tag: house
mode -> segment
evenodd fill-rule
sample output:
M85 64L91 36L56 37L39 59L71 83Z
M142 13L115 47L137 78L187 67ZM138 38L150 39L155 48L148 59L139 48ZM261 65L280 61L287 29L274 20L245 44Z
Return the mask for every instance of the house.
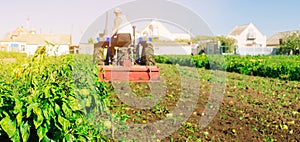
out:
M184 33L173 33L165 26L158 20L154 19L156 20L152 20L144 29L139 32L139 36L140 35L144 37L152 37L154 39L167 40L171 41L180 40L190 40L191 38L192 37L188 34Z
M237 42L237 46L240 47L266 47L266 36L261 33L254 25L254 24L251 23L246 25L237 26L229 33L228 37L234 38Z
M267 42L267 46L270 47L279 47L282 42L283 39L290 34L295 33L300 33L300 30L295 30L297 31L289 31L283 32L279 32L273 35L269 38L268 38Z
M15 40L17 36L24 32L23 28L21 27L14 30L14 31L7 35L2 39L0 41L0 51L7 51L18 52L22 50L24 50L25 46L25 43L23 42L16 42Z
M36 32L32 31L27 31L20 27L4 37L4 38L0 40L0 50L4 51L8 51L19 52L25 53L30 56L34 54L37 49L42 46L46 46L46 53L51 56L56 55L69 54L69 50L71 43L71 35L65 34L37 34Z

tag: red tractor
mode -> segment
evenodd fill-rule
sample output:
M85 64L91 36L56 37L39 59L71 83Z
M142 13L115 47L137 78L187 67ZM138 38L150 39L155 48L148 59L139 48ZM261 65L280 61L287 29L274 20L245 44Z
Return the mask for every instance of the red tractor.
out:
M101 81L125 81L140 82L159 81L159 68L155 64L154 51L153 46L151 42L151 38L147 41L141 38L136 43L135 36L135 26L133 26L133 42L132 37L130 33L123 33L115 34L112 38L108 38L104 41L101 41L95 44L94 45L94 62L100 66L100 70L99 75ZM108 49L107 50L106 58L104 55L104 49Z

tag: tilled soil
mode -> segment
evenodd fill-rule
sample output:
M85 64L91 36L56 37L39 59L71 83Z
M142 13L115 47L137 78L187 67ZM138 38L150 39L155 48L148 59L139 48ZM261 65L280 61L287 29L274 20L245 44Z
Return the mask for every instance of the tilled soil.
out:
M180 122L181 127L169 135L165 136L162 134L172 130L176 126L170 125L170 129L163 127L142 127L149 130L143 134L144 130L140 130L143 135L136 133L123 138L129 140L146 141L154 141L159 140L164 141L243 141L289 141L293 142L300 141L300 107L299 103L300 95L300 82L294 81L290 81L242 75L234 73L226 73L226 82L215 85L216 81L211 71L202 69L198 69L199 79L192 78L188 81L183 82L182 75L180 76L174 65L160 65L161 71L161 75L165 83L161 85L166 89L165 91L166 95L157 104L150 108L144 109L133 108L121 101L116 93L112 93L110 99L116 100L111 102L110 109L111 113L126 116L125 120L127 124L141 124L145 125L155 123L166 118L173 118L172 122ZM181 88L183 83L189 83L192 89L199 89L199 96L195 106L186 106L179 109L184 113L192 109L187 121L181 121L174 111L179 105L178 101L186 102L186 104L192 104L194 100L189 100L189 96L186 96L187 99L183 99L182 93L184 89ZM130 83L134 94L140 97L151 97L151 92L147 83ZM209 98L214 90L221 90L219 98L212 98L211 106L207 105ZM204 123L202 122L209 122L206 127L200 128ZM200 86L198 88L192 88L194 83ZM191 70L187 67L184 67L185 70ZM199 85L194 81L200 81ZM209 106L210 109L205 109ZM210 118L211 120L204 120Z

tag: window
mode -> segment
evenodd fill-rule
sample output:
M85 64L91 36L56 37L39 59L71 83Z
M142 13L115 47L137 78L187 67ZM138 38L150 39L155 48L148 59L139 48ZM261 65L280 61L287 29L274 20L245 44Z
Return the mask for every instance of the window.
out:
M11 47L16 48L20 47L19 46L19 44L17 43L11 43Z
M24 53L25 49L25 45L21 45L21 51L23 51Z
M279 45L282 45L283 43L283 39L279 39Z
M249 28L248 31L247 39L250 40L255 40L256 38L255 37L255 33L253 29L251 28Z

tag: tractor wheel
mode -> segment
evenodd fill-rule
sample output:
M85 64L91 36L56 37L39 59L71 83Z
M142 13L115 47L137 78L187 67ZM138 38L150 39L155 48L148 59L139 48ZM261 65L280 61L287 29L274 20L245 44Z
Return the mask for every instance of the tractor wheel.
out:
M145 65L150 66L151 66L155 65L155 61L154 52L153 45L151 44L147 44L149 45L145 48L144 52L145 50L145 56L144 54L145 60Z
M94 48L94 52L93 57L94 63L97 65L103 65L104 63L103 53L103 49L99 48Z

